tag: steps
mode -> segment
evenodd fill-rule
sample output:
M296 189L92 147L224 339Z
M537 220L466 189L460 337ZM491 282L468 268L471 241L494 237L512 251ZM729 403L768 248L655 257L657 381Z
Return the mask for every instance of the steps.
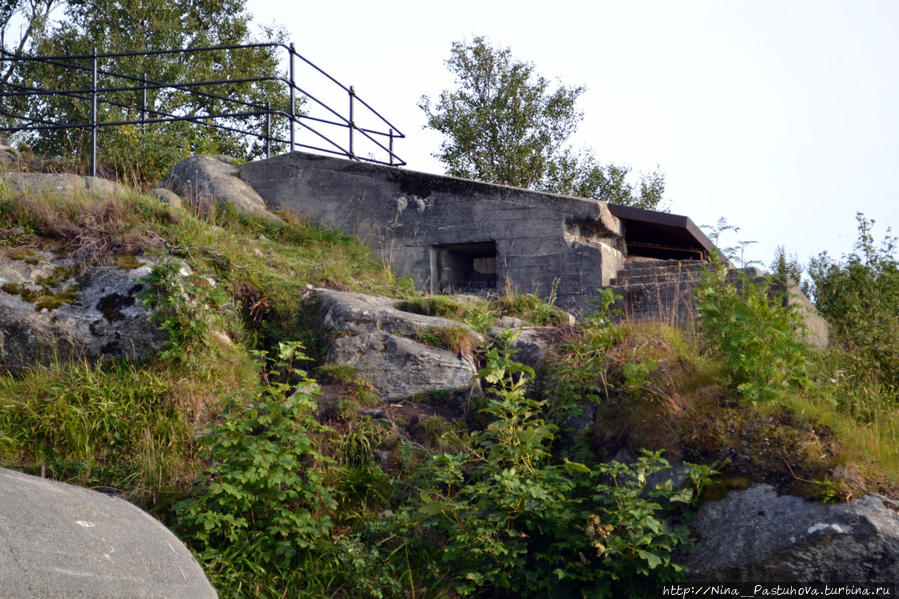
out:
M620 298L611 308L623 311L625 317L631 319L660 321L679 326L685 326L695 318L695 289L699 287L702 273L707 272L712 268L711 263L692 260L636 260L627 263L619 270L610 287Z
M693 280L698 273L705 272L710 269L710 263L690 260L681 261L677 260L661 260L657 261L641 260L640 261L628 262L618 271L617 276L612 281L612 287L627 284L632 286L649 283L664 283L679 280Z

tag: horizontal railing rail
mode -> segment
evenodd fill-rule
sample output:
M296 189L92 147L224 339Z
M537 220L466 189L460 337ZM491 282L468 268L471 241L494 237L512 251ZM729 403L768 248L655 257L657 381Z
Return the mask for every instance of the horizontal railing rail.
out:
M111 127L155 125L178 122L187 122L259 140L264 143L266 157L270 157L273 144L279 144L292 151L298 148L391 166L403 166L407 164L394 151L394 142L405 137L403 133L356 93L353 86L346 86L296 51L292 44L273 42L194 48L83 54L42 56L13 54L0 48L0 68L30 63L39 63L90 76L89 84L81 84L70 90L18 82L12 77L0 86L0 130L14 134L20 132L82 129L91 131L90 169L93 176L97 174L98 134L101 129ZM102 67L102 62L114 59L182 54L187 55L214 52L235 52L272 47L287 52L286 74L191 81L159 81ZM57 96L88 103L91 117L81 122L64 122L16 112L8 108L9 100L25 97L39 100ZM216 111L202 111L183 114L162 110L148 102L148 92L182 93L194 101L214 101L227 108ZM334 108L318 92L313 94L306 82L300 87L296 71L298 60L336 88L336 93L347 97L347 113ZM229 96L228 86L241 85L274 84L284 87L280 94L264 103ZM119 101L118 96L139 92L140 104ZM264 117L264 127L255 130L246 124L249 119ZM277 120L286 125L287 136L274 133ZM100 107L118 109L119 113L101 115ZM272 107L272 99L287 105L287 109ZM367 152L359 153L359 142L364 143ZM338 136L334 131L345 130L344 135Z

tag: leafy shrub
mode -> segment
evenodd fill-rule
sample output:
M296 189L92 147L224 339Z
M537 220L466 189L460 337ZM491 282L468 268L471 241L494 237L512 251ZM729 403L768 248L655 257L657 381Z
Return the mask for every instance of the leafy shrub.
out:
M851 379L851 386L883 387L884 394L895 396L899 389L899 345L896 341L899 336L899 264L895 258L896 240L888 231L879 248L875 244L872 231L874 222L857 213L858 239L851 254L839 262L834 262L825 253L812 260L809 271L817 308L832 326L832 338L846 350L842 361Z
M692 487L675 491L669 485L647 490L646 476L668 464L657 454L646 454L631 466L612 462L594 468L567 460L554 464L549 450L556 428L544 420L545 400L528 398L526 390L534 371L512 360L511 335L507 335L504 346L489 348L481 375L491 385L482 412L491 419L483 430L473 433L470 452L436 455L423 466L427 474L418 481L420 505L400 511L394 518L392 536L404 539L395 546L395 554L421 544L423 538L439 551L442 569L429 575L422 564L419 583L432 588L447 582L461 595L498 592L517 597L621 596L642 597L647 585L676 575L680 568L671 561L671 551L688 541L686 530L669 526L660 515L672 502L689 502L695 497ZM700 484L705 474L695 475Z
M328 512L337 506L323 475L330 461L319 452L317 437L325 431L315 419L317 385L294 367L294 362L305 359L298 343L283 343L274 367L283 372L271 371L259 396L247 402L245 398L234 398L229 405L223 422L213 427L203 439L209 464L194 496L175 505L176 528L197 553L218 589L226 596L238 596L242 587L257 589L257 594L268 595L266 582L278 582L277 572L289 579L291 571L300 568L309 554L328 533L332 525ZM284 372L298 379L295 384L273 381ZM276 597L284 589L275 588Z
M165 260L158 263L142 282L148 286L140 295L143 302L154 310L150 318L157 323L165 334L164 349L159 355L164 359L175 359L188 361L200 354L202 349L212 349L214 345L210 336L210 331L221 331L225 329L226 321L223 311L228 296L213 279L190 274L180 262L173 260Z
M98 168L103 174L120 181L125 181L139 188L144 189L163 180L176 162L191 155L192 151L198 153L214 153L218 148L213 146L193 148L193 139L187 144L183 132L165 132L155 127L148 131L140 131L136 125L127 125L103 130L103 142L99 145Z
M724 382L738 391L747 402L758 402L772 400L784 389L791 386L801 386L809 381L811 367L810 348L804 340L804 323L795 308L771 299L767 283L756 283L745 278L737 285L727 281L726 271L723 267L709 273L698 291L701 331L708 348L724 367Z

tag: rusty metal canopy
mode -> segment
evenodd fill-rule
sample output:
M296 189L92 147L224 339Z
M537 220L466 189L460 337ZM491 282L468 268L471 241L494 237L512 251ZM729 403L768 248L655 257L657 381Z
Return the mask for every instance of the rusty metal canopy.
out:
M608 207L612 214L621 220L624 226L625 240L629 255L671 259L695 259L706 260L715 246L701 230L686 216L619 205L609 203Z

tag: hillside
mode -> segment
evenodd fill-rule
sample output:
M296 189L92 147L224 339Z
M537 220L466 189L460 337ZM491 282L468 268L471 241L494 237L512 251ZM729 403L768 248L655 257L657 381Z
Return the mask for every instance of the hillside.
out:
M12 186L0 178L0 218L2 222L3 302L49 322L76 309L98 273L146 272L103 314L110 327L145 309L149 349L138 354L104 345L92 354L74 345L16 345L20 361L4 358L5 375L0 382L0 465L121 495L160 518L193 549L221 596L450 597L466 596L637 596L650 585L681 578L692 534L683 525L697 506L759 483L818 502L843 503L872 493L899 496L899 437L896 401L846 402L860 397L841 378L840 352L820 352L802 343L794 321L752 291L739 295L712 273L701 289L706 324L690 330L621 320L609 309L614 298L596 305L593 315L571 326L563 312L527 294L490 298L422 298L409 280L396 277L365 245L339 232L310 225L283 211L277 219L208 206L195 207L126 189L83 188L62 192ZM358 369L327 360L329 347L348 332L324 327L314 287L394 298L399 309L457 321L417 340L470 356L479 371L481 394L424 393L385 403L382 380L367 380ZM531 326L551 327L545 356L535 370L515 362L513 329ZM4 352L15 347L5 333Z

